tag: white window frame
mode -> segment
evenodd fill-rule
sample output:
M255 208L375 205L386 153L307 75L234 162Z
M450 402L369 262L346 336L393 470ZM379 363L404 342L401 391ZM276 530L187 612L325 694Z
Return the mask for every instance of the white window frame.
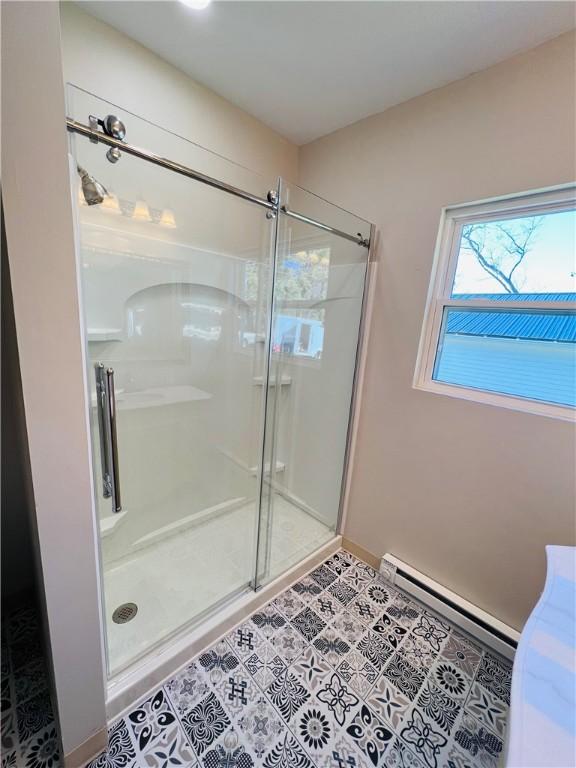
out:
M445 307L469 308L551 310L576 309L576 302L522 301L515 302L477 299L460 300L451 298L452 287L457 266L462 228L469 223L496 221L506 218L522 217L568 210L576 206L576 184L572 183L540 190L447 207L442 210L427 301L419 347L413 385L415 389L565 420L576 421L576 413L573 408L517 396L497 393L465 386L445 383L432 379L441 333Z

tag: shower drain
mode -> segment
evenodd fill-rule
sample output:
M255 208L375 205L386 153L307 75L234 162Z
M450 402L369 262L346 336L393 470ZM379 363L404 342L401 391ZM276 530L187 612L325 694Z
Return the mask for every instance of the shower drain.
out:
M120 624L127 623L135 617L138 611L138 606L134 603L124 603L115 609L112 615L112 619L115 623Z

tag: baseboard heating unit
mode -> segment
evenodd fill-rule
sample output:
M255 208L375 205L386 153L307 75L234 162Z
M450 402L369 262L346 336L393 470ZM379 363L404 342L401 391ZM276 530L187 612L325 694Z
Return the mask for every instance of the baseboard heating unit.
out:
M510 660L513 659L520 635L517 631L409 565L388 553L381 559L380 572L384 579L408 593L437 613L442 615L472 636Z

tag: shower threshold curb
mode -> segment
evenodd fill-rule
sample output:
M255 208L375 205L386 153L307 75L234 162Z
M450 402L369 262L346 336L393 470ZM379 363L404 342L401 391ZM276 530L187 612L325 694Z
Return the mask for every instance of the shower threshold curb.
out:
M172 677L182 667L188 663L205 648L216 642L235 627L243 623L248 616L272 600L285 589L311 571L342 547L342 535L337 535L302 561L256 592L243 593L206 620L140 660L130 669L126 670L107 683L107 693L106 712L109 723L131 709L137 701Z

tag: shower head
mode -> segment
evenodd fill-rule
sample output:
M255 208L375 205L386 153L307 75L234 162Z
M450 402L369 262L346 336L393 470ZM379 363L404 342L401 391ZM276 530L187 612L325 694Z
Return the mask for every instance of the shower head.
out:
M85 200L88 205L96 205L102 203L104 199L108 194L106 188L85 170L85 169L78 165L77 170L81 179L82 192Z

